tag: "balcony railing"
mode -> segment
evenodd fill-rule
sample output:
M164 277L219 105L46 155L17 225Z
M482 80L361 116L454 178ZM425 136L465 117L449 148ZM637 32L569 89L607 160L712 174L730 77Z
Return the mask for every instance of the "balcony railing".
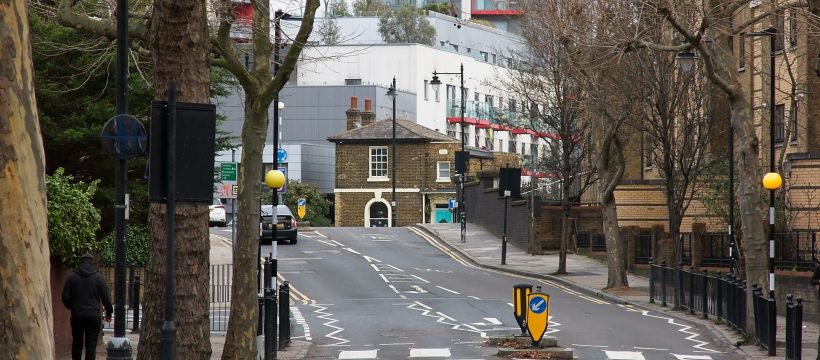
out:
M474 0L472 5L472 9L481 11L484 10L521 10L519 5L517 1L499 0Z
M478 120L489 121L490 124L501 125L509 127L532 129L538 131L549 131L545 127L538 129L540 122L532 122L528 114L490 106L490 103L471 100L465 100L465 118L470 118ZM457 118L461 116L461 99L449 99L447 102L447 118Z

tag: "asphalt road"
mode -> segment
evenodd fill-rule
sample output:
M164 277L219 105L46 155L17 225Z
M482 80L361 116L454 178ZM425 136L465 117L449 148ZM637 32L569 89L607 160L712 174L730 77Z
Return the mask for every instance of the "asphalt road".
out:
M408 229L372 228L323 228L312 232L301 232L298 245L278 245L277 252L280 276L292 283L293 295L297 300L292 308L297 321L292 337L310 341L313 345L307 358L319 359L406 359L410 358L465 359L494 359L495 349L483 345L488 336L521 333L512 314L512 286L523 282L542 287L542 292L550 295L550 320L547 333L558 338L559 345L574 348L576 359L740 359L740 357L714 341L707 330L661 314L611 303L579 293L555 283L489 271L472 266L431 239L426 239ZM271 251L263 248L263 255Z

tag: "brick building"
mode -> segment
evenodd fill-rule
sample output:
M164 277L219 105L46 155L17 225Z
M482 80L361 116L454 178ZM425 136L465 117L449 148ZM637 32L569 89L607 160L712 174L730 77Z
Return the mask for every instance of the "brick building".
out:
M410 121L396 119L396 155L392 151L393 123L391 119L374 121L370 99L366 99L364 112L357 109L357 97L351 97L351 107L347 111L347 131L327 138L336 145L335 217L337 226L357 226L374 227L389 226L394 216L398 227L417 223L452 222L452 215L448 208L448 200L456 197L456 184L451 180L455 151L460 150L460 141ZM392 161L396 161L396 212L392 212L390 204L392 196Z

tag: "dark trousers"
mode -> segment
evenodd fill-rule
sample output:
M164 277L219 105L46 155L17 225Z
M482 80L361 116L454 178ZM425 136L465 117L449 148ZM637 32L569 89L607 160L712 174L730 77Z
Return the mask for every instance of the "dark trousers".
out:
M101 318L98 316L95 317L77 318L71 318L72 338L73 336L72 347L72 360L82 360L83 347L85 346L86 354L85 360L94 360L96 355L96 349L98 337L102 328Z

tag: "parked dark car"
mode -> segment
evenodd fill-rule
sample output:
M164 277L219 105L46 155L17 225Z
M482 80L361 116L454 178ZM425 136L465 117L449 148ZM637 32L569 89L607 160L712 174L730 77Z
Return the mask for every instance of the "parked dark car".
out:
M277 242L284 240L288 240L290 244L296 244L297 242L298 230L294 215L292 213L286 205L277 205ZM269 205L263 205L261 211L261 225L262 229L260 239L261 243L271 243L271 236L273 231L272 216L271 211L273 206Z

